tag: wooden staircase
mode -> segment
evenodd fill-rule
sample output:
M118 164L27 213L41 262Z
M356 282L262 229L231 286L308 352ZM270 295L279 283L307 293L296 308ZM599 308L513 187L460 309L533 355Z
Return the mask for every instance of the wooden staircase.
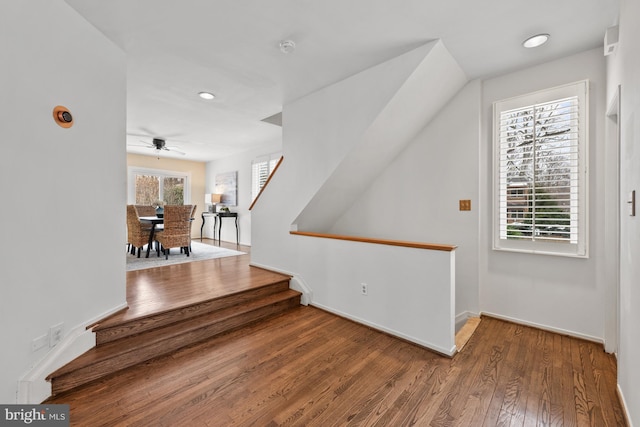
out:
M97 346L51 374L46 378L52 383L52 395L57 395L127 368L170 353L182 348L284 312L292 308L300 305L300 293L289 288L289 279L281 279L273 283L235 293L197 302L173 309L133 319L119 320L117 316L110 317L94 326L93 330L96 334Z

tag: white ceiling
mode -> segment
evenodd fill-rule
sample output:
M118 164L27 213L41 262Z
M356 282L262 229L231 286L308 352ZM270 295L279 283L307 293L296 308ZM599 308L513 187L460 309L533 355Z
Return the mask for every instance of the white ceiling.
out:
M172 155L191 160L209 161L276 142L281 138L281 127L260 121L279 112L283 104L403 53L430 40L441 39L469 78L486 77L525 67L603 45L604 30L617 23L618 0L540 0L533 2L518 0L128 0L65 0L76 10L127 53L127 145L143 145L154 137L166 138L168 146L175 146L187 155ZM521 41L536 33L551 33L551 40L542 47L530 50L522 48ZM285 39L296 41L296 50L288 55L279 51L279 42ZM214 101L204 101L196 95L201 91L209 91L217 95ZM155 155L150 148L129 146L127 151Z

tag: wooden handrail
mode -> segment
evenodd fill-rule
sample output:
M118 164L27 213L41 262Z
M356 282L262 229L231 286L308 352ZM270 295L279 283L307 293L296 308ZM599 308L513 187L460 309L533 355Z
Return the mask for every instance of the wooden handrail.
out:
M361 242L365 243L380 244L413 248L421 249L445 251L451 252L458 247L455 245L435 244L429 243L425 243L406 241L382 239L361 237L330 234L299 231L290 231L290 234L294 235L298 235L311 237L326 238L341 240Z
M279 167L283 160L283 156L281 156L273 170L268 177L265 183L254 200L249 207L248 210L251 210L254 206L258 200L269 183L271 179Z

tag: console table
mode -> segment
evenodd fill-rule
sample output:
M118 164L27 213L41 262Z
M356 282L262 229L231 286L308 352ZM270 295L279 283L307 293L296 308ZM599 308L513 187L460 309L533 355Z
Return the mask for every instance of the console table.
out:
M216 226L218 229L218 241L220 245L220 243L223 218L235 218L236 236L236 242L238 246L239 244L238 214L239 213L233 212L218 212L214 213L210 212L202 212L201 239L202 242L203 234L203 229L206 221L206 217L214 217L213 240L216 241ZM218 224L218 218L220 219Z

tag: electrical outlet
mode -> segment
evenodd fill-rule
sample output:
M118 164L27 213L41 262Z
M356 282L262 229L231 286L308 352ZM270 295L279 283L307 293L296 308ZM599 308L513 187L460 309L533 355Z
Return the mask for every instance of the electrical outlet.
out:
M365 283L361 283L361 294L365 296L368 295L368 285Z
M58 324L50 327L49 336L49 347L53 347L61 341L63 336L63 331L64 323L60 323Z
M48 344L48 340L49 336L46 334L41 336L34 339L33 339L31 347L32 352L34 352L44 347Z

